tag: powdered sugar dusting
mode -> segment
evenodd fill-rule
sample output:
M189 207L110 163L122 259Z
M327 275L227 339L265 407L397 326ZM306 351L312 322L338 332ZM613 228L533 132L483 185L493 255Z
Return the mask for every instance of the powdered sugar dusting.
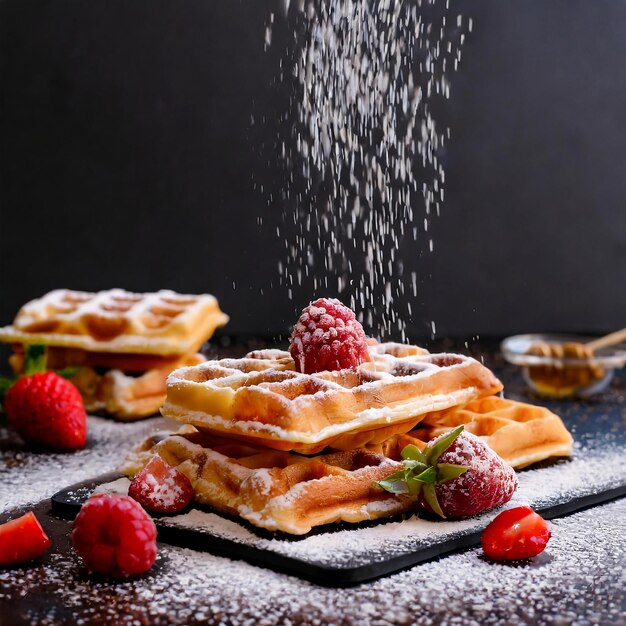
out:
M0 571L0 615L10 624L8 615L22 615L21 624L166 624L295 625L327 624L387 626L391 624L430 624L507 625L520 623L565 624L625 624L623 567L626 562L626 498L552 521L553 536L545 553L518 566L486 562L479 548L452 554L377 581L342 590L322 587L261 567L205 553L161 544L156 565L145 577L120 583L87 578L69 544L69 523L48 517L42 508L41 518L46 528L55 523L60 529L52 551L42 564ZM110 470L143 435L164 425L155 420L125 425L89 417L90 449L87 454L43 455L15 451L15 445L2 433L11 450L2 452L3 470L0 486L4 508L39 500L72 482ZM574 459L518 473L521 487L509 507L531 501L548 506L578 495L626 484L619 420L610 425L608 414L600 412L602 430L589 435L578 433ZM363 554L370 548L406 547L418 532L427 539L429 526L453 528L446 523L414 519L404 522L378 523L370 527L319 535L296 541L264 538L296 554L332 559L332 552ZM212 520L211 532L242 542L261 541L252 530L220 516L191 510L185 522L199 528ZM474 521L455 522L454 530L465 533ZM55 600L43 602L32 599L39 593Z
M100 582L84 576L74 554L54 554L47 564L26 569L0 571L0 608L21 601L26 623L39 624L69 623L76 624L228 624L234 626L258 625L353 624L378 626L421 624L507 625L524 623L559 624L624 624L623 577L617 576L626 558L626 499L551 522L554 533L546 552L533 560L515 566L495 564L484 559L478 548L427 563L384 579L340 591L322 587L257 566L178 547L161 546L156 567L142 579L119 582ZM44 585L54 594L55 602L44 604L22 602L19 596Z
M183 515L159 519L160 524L191 529L306 562L327 567L355 567L396 557L482 530L501 509L497 509L476 517L457 521L444 521L423 519L415 515L406 520L387 522L381 520L375 526L343 529L313 534L297 541L261 536L233 521L212 513L196 510ZM536 508L543 508L564 503L576 498L626 484L626 468L622 462L623 450L606 450L590 453L580 451L572 460L539 469L519 472L519 488L506 508L527 504ZM123 479L103 487L123 493L128 486L128 479Z
M353 308L362 311L361 320L380 337L395 331L404 336L406 321L412 318L418 290L417 260L422 252L433 251L432 227L444 202L445 175L443 158L451 133L443 121L441 106L450 96L451 77L458 68L466 35L471 31L471 19L457 15L448 0L362 2L353 0L300 0L267 21L266 45L278 63L275 80L278 93L288 93L289 106L277 113L283 121L269 143L263 143L263 153L271 163L277 160L284 171L279 188L266 189L267 181L259 179L255 186L267 199L268 208L282 208L282 224L276 230L285 254L278 264L280 280L291 300L295 292L312 293L327 291L338 293ZM272 32L286 27L287 40L272 37ZM404 246L415 251L414 256L397 254ZM285 42L285 50L277 49L276 40Z
M52 495L60 489L74 483L85 481L116 469L132 447L140 440L156 430L163 429L167 420L150 420L133 423L119 423L106 419L89 416L88 421L88 440L86 449L72 453L43 454L21 449L19 443L5 429L0 429L0 440L8 443L10 447L0 452L0 510L4 511L21 506L32 504Z

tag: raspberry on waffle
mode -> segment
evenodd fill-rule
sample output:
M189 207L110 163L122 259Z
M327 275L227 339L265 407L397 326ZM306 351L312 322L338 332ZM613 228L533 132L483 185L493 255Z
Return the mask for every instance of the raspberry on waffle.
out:
M305 374L295 371L295 364L289 353L275 350L254 352L241 359L222 359L176 370L168 377L166 401L161 411L164 415L202 430L276 449L312 454L329 446L346 451L369 443L378 443L393 434L410 430L428 413L465 403L472 399L497 393L503 387L492 372L472 358L454 354L429 354L420 348L392 343L370 345L370 361L361 364L356 368Z
M493 396L473 400L467 404L442 411L427 414L417 429L407 434L421 440L429 440L460 425L464 425L466 430L480 437L501 457L514 468L518 469L551 457L571 456L572 452L573 440L561 418L546 408Z
M196 502L242 518L260 528L300 535L308 532L315 526L341 521L356 522L375 519L403 512L414 506L413 498L394 495L376 486L374 482L384 478L401 467L400 456L394 459L363 449L335 452L312 457L250 445L201 432L188 432L169 436L155 444L155 437L146 440L121 470L130 477L139 472L155 454L187 476L192 484Z

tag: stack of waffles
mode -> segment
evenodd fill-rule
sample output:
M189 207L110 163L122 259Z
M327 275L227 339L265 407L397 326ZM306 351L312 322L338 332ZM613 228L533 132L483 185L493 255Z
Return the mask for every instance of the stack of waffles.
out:
M95 293L67 290L55 290L21 307L12 325L0 329L0 341L11 344L14 352L9 362L17 375L23 370L25 345L41 344L47 347L47 364L49 369L73 368L72 381L81 391L88 412L102 411L121 419L130 420L157 413L165 397L165 379L172 370L185 365L195 365L205 360L197 351L217 328L229 320L220 309L217 300L211 295L183 295L167 290L150 293L132 293L118 288Z
M186 475L194 488L196 502L239 517L269 531L305 534L315 526L341 521L358 522L401 513L415 506L413 497L390 494L375 484L402 467L401 450L410 443L423 449L431 438L461 424L483 439L513 467L521 467L549 457L571 454L572 439L559 418L545 409L498 398L502 385L492 372L471 357L455 354L431 354L417 346L383 343L369 346L371 360L351 369L304 374L297 371L290 353L274 350L255 351L240 359L225 359L177 369L169 376L163 414L185 425L177 433L144 441L122 469L130 477L142 469L155 454Z

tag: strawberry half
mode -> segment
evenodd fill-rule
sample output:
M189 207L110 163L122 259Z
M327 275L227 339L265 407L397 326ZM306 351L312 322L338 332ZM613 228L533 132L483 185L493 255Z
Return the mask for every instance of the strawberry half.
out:
M193 499L194 491L190 481L183 473L167 464L160 456L154 455L141 472L136 475L130 485L128 494L148 510L155 513L175 513L184 509Z
M469 517L494 508L508 502L517 488L518 482L514 470L509 466L479 438L464 431L464 427L460 426L454 430L431 441L422 453L415 445L406 446L401 453L404 463L404 468L376 484L395 494L414 495L420 508L444 518L458 518Z
M485 555L494 560L514 560L534 557L544 550L551 536L550 524L535 512L531 507L522 506L503 511L484 530L481 537L481 542Z
M0 525L0 566L14 565L32 560L42 555L50 547L51 542L33 513L29 512L22 516Z

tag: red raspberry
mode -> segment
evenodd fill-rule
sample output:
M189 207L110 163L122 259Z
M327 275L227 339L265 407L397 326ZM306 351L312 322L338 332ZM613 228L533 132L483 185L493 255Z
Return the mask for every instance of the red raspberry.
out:
M305 308L293 329L289 349L297 371L307 374L323 371L332 371L349 368L353 369L363 362L370 360L365 334L361 325L356 319L353 311L336 299L320 298Z
M137 502L128 496L98 494L89 498L82 507L73 524L72 539L75 549L82 558L87 569L93 572L114 577L127 577L145 572L151 568L155 561L157 553L156 536L156 528L151 518Z
M135 476L129 488L129 495L149 511L157 513L173 513L178 512L185 508L193 499L194 491L191 482L183 473L167 464L160 456L154 455L144 469Z
M65 451L83 448L86 442L86 414L80 393L73 384L53 372L44 372L22 377L10 388L5 398L4 407L9 424L22 438L26 443L51 449Z
M33 513L29 512L22 516L0 525L0 566L12 565L32 560L42 555L50 547L51 542Z
M551 536L550 524L528 506L523 506L506 510L499 514L487 527L483 532L481 541L485 555L494 560L513 560L534 557L544 550Z
M467 471L456 478L436 485L435 489L438 502L445 516L451 518L469 517L494 508L509 501L517 488L518 480L514 470L480 439L473 434L463 431L439 457L437 463L468 467ZM429 442L425 452L440 439L446 436L445 434ZM419 503L427 510L433 510L422 497Z

